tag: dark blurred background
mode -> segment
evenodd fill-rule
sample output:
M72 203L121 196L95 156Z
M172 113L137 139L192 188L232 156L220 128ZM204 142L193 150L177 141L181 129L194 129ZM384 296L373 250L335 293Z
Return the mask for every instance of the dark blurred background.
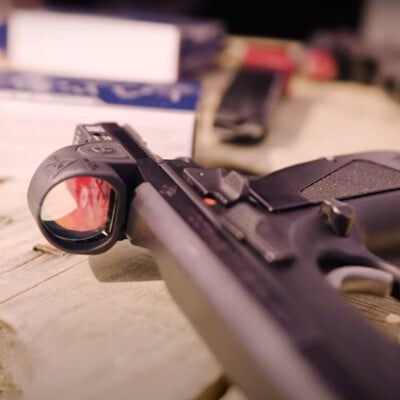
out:
M32 6L40 4L56 8L81 10L122 12L126 11L141 9L157 12L186 15L198 17L217 18L226 22L229 32L236 34L268 36L287 38L305 39L318 29L336 29L357 30L362 17L364 1L360 0L342 0L319 2L308 0L292 0L260 1L252 0L227 2L214 0L93 0L16 0L17 5L26 6Z

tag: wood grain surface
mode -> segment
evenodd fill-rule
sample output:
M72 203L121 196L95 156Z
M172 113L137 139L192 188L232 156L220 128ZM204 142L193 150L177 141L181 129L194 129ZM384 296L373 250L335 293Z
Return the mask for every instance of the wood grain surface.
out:
M130 245L126 240L105 254L91 257L64 254L47 247L28 211L26 204L26 183L9 181L0 185L0 399L50 400L91 399L131 399L146 400L213 399L218 398L226 385L221 379L221 369L170 297L147 250Z
M26 182L12 181L0 182L0 399L56 400L128 400L189 400L200 399L245 400L245 396L235 387L229 387L217 362L171 299L148 252L124 241L104 255L87 257L65 254L48 247L31 217L26 205ZM206 165L230 166L257 173L263 173L298 162L327 155L375 149L400 149L400 106L389 99L377 88L352 84L314 83L297 78L293 83L290 97L282 102L273 118L272 130L265 141L256 146L240 147L219 143L211 128L212 113L208 111L218 103L216 91L205 97L197 143L196 159ZM349 299L379 325L385 325L388 314L398 315L398 305L385 304L383 314L375 314L379 303L364 297ZM205 85L226 85L230 77L229 73L224 76L211 76ZM395 340L400 330L400 325L392 316L390 334Z

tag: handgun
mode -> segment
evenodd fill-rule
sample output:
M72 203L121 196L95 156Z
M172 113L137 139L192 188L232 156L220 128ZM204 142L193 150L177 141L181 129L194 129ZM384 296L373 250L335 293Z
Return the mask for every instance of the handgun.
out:
M130 127L107 122L77 126L73 144L56 151L43 161L32 178L28 192L29 207L43 234L55 246L70 253L92 254L104 252L117 241L127 238L133 243L148 247L153 254L172 296L222 364L229 379L238 384L250 399L319 400L329 399L398 400L400 391L400 347L369 324L343 297L343 292L359 292L399 298L400 270L381 255L400 247L400 151L382 151L323 158L279 170L262 177L249 177L232 170L202 168L189 158L166 160L153 154L138 134Z

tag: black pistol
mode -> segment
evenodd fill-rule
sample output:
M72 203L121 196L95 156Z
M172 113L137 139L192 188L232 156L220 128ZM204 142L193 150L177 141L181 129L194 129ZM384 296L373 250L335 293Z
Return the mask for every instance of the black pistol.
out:
M56 151L42 163L31 180L28 195L29 206L45 237L57 247L69 252L90 254L103 252L117 241L128 237L133 243L145 245L151 250L172 295L220 361L229 376L251 399L320 400L329 399L398 400L400 391L400 346L377 331L343 299L342 291L358 291L399 298L400 270L378 255L400 247L400 152L371 152L320 159L283 169L261 178L250 178L234 171L202 168L190 159L165 160L152 154L140 137L131 127L109 123L77 126L74 144Z

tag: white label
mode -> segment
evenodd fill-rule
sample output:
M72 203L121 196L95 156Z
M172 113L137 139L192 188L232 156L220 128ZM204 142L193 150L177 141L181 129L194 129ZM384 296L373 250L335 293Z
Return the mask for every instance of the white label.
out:
M178 76L180 37L180 33L177 27L171 24L138 21L125 19L39 11L21 11L13 12L9 20L8 53L10 63L13 68L25 69L61 75L85 77L100 79L129 80L167 83L176 81Z

